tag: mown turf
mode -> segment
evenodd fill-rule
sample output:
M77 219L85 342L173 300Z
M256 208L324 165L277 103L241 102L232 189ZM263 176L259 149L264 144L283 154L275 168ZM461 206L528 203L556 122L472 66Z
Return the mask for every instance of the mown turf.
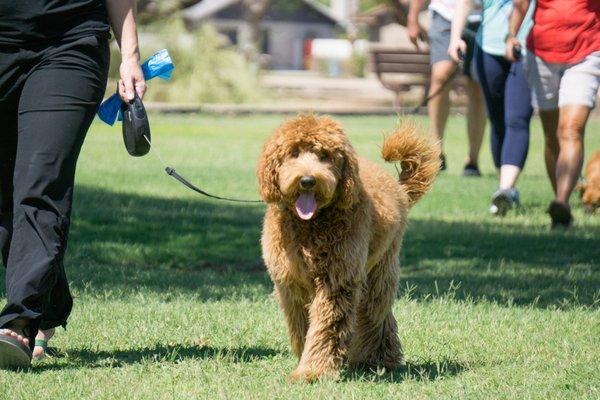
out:
M22 372L0 372L0 399L18 398L105 399L207 398L228 399L446 398L575 399L600 398L600 314L600 217L583 215L578 199L574 197L576 228L569 232L550 232L545 209L552 195L543 167L541 130L537 120L533 125L531 154L520 187L524 206L504 219L491 218L486 211L496 180L486 144L482 151L483 179L466 179L459 177L465 152L464 120L458 115L449 122L447 144L449 170L440 176L433 191L412 211L402 253L402 282L395 308L408 363L397 371L346 371L339 382L326 381L311 385L287 384L286 379L296 362L289 349L283 317L270 294L272 287L260 258L259 239L263 206L227 204L199 197L166 176L154 156L136 159L127 156L118 129L95 123L81 157L67 266L76 304L67 332L60 330L52 344L60 349L59 355ZM161 117L152 115L154 143L171 165L213 193L257 198L254 168L263 140L283 118L276 116L225 117L217 116ZM360 154L377 161L381 138L397 123L394 117L340 117ZM587 149L600 148L600 122L592 122L588 128Z

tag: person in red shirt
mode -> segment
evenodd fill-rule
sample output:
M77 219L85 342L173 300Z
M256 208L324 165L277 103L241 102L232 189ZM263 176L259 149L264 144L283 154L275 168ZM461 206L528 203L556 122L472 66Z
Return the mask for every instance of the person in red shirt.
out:
M526 73L533 92L533 99L539 109L545 135L545 154L546 168L554 190L555 198L550 205L548 211L552 219L552 227L571 227L573 219L569 203L569 198L580 176L583 163L583 140L585 128L590 112L594 108L600 82L600 0L538 0L533 19L535 24L527 39ZM525 16L530 0L515 0L509 32L506 42L506 58L513 60L513 48L520 45L515 36Z

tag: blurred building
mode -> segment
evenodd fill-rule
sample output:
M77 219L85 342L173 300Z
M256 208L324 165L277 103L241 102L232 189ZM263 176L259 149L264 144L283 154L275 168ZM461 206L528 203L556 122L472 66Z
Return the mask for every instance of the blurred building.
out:
M260 23L262 32L261 45L263 54L268 56L267 66L271 69L287 69L296 70L303 69L310 51L311 40L317 38L332 38L344 31L347 24L347 14L344 10L346 3L351 4L357 0L334 0L335 6L331 9L313 0L271 0L270 4ZM240 46L249 34L250 25L244 18L244 11L242 0L205 0L183 11L183 18L188 28L192 29L204 23L210 23L222 34L227 36L232 44Z

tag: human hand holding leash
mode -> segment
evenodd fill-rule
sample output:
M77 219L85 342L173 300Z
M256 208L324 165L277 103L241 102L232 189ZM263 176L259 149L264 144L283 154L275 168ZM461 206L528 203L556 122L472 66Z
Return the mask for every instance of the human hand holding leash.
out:
M520 60L522 56L521 52L522 48L520 43L518 39L513 36L509 36L506 40L505 58L511 62L516 62Z
M448 50L448 53L454 62L459 63L464 60L464 55L467 51L467 46L466 42L462 39L451 40Z
M124 102L129 102L133 100L136 95L141 99L142 99L146 91L146 85L139 59L139 53L137 56L130 59L123 59L120 66L120 79L118 83L118 91L121 98Z

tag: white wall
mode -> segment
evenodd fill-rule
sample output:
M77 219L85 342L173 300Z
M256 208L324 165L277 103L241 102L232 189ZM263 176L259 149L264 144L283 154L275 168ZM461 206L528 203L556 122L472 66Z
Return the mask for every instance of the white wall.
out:
M334 30L330 25L317 23L305 23L271 22L266 21L263 26L269 30L270 50L271 55L270 68L275 69L302 69L303 53L303 39L310 34L318 38L332 38L334 35Z
M358 0L331 0L331 13L337 18L343 21L350 22L353 17L355 16L358 11Z
M334 29L331 25L322 23L297 23L285 22L263 21L261 26L269 32L269 50L270 54L269 69L303 69L303 40L310 34L315 37L320 38L330 38L334 37ZM221 20L210 20L210 22L218 29L229 30L236 29L238 33L238 38L245 34L247 30L247 25L245 22L236 20Z

